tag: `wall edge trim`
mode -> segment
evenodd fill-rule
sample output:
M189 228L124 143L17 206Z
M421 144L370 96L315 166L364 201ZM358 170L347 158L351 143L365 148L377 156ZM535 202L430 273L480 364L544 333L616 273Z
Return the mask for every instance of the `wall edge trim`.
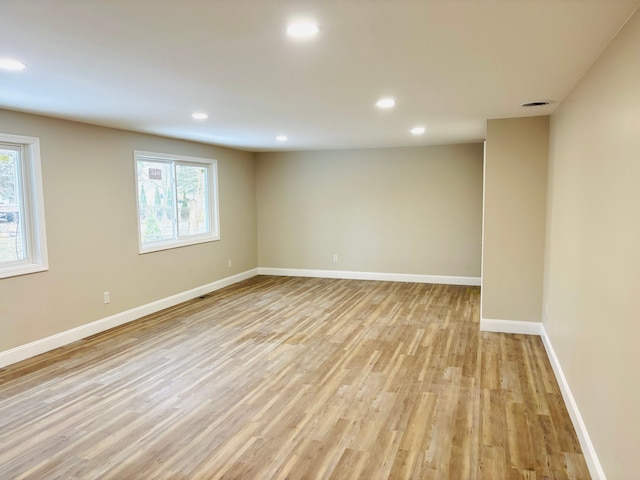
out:
M385 281L415 283L425 283L455 285L480 286L480 277L449 276L433 275L390 273L349 271L333 270L298 269L258 267L259 275L287 276L342 279Z
M0 368L16 363L69 344L87 337L130 322L208 293L231 285L258 275L258 269L254 268L204 285L163 298L77 327L4 351L0 352Z
M589 436L588 431L571 390L560 363L544 325L541 325L541 338L549 359L557 381L559 385L563 399L577 435L590 473L594 480L606 480L606 476L598 458L595 448Z
M515 334L536 335L540 336L542 331L542 322L534 322L510 320L480 318L480 331L489 332Z
M480 331L502 333L537 335L541 337L545 350L560 389L566 407L583 452L590 474L594 480L606 480L606 476L601 465L585 424L555 351L543 323L539 322L530 322L481 318L480 325Z

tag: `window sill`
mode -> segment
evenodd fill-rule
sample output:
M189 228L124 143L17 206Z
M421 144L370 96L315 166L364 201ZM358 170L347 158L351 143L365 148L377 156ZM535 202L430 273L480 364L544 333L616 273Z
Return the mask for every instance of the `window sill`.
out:
M184 247L187 246L219 241L221 237L208 235L206 236L198 237L177 241L165 242L161 242L144 246L139 246L139 254L143 254L166 250Z
M7 278L11 277L24 275L46 271L48 271L48 265L42 264L25 264L12 267L0 268L0 278Z

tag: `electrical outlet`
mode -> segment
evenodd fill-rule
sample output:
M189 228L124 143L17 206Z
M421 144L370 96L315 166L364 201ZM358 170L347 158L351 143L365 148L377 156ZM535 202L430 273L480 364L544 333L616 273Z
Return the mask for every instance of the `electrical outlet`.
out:
M336 263L338 262L338 254L333 254L333 262Z
M228 259L228 266L229 268L232 267L232 260L230 259Z
M104 304L106 304L110 303L110 293L109 291L105 291L103 294L103 298Z

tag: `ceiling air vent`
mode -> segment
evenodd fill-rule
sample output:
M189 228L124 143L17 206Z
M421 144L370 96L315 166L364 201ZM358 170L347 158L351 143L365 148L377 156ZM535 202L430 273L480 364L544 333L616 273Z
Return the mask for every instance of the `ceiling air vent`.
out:
M537 101L533 101L524 103L521 104L522 107L534 107L545 106L550 104L553 102L546 100L541 100Z

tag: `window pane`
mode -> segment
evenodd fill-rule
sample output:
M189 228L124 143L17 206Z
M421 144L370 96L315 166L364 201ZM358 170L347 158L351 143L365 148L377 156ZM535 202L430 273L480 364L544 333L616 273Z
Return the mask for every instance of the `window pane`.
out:
M177 164L176 169L178 200L178 213L179 217L178 230L180 237L201 234L210 233L208 205L209 207L208 168L204 166Z
M20 176L20 148L4 145L0 149L0 263L21 261L27 259L26 238L22 224L21 207Z
M175 239L175 202L172 175L173 177L172 164L168 162L158 162L143 160L138 160L137 167L138 193L140 230L143 244Z
M158 153L134 151L138 189L139 225L139 250L141 254L219 240L217 201L217 160Z

